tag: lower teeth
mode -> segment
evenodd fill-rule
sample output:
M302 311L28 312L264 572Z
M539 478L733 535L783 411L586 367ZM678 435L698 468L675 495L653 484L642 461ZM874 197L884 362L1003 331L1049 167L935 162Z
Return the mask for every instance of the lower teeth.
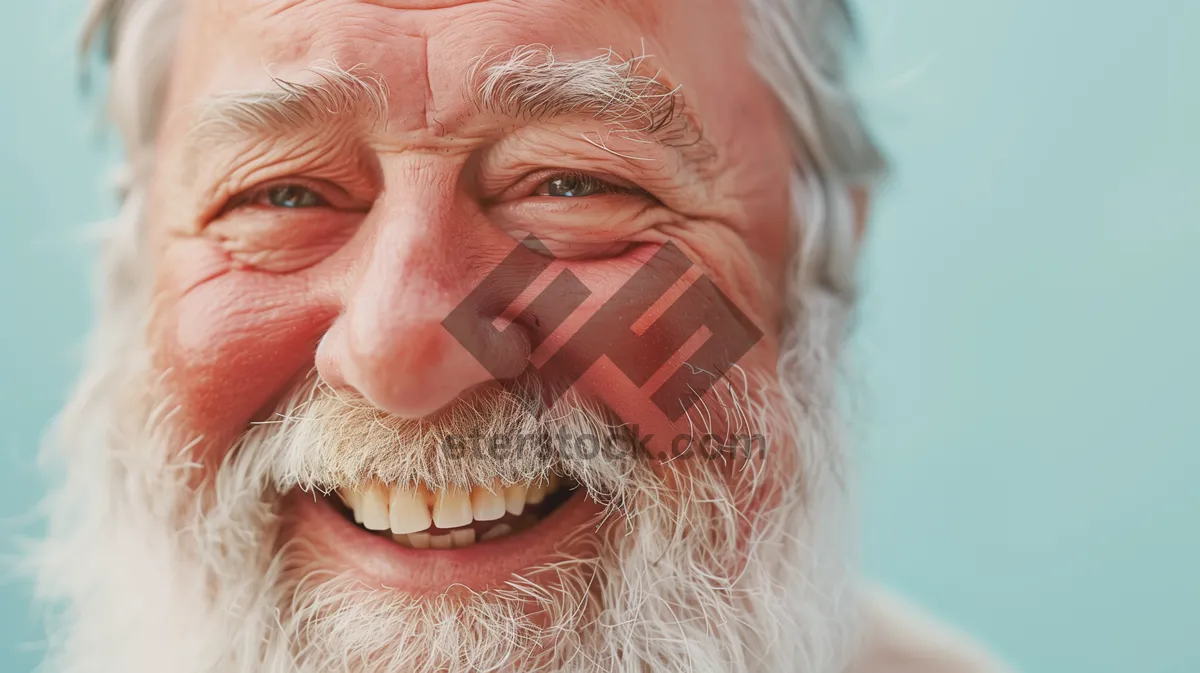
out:
M507 524L499 524L494 526L481 536L480 537L480 541L486 541L495 539L511 533L513 529Z
M460 529L436 535L426 532L407 534L389 534L393 541L407 548L420 549L447 549L468 547L480 542L490 541L528 529L538 522L538 517L531 514L525 514L509 522L496 524L477 537L475 529L471 528Z

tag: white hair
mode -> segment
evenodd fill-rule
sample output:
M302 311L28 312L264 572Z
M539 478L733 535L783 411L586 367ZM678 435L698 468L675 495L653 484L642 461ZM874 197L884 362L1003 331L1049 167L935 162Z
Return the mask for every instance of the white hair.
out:
M194 438L172 435L173 401L144 392L140 404L115 404L114 390L128 396L146 384L134 373L150 371L143 327L151 312L151 267L142 215L183 3L178 0L95 0L86 31L85 51L99 44L109 63L110 114L126 145L121 210L105 232L99 269L99 310L84 374L61 417L47 457L66 466L64 481L49 500L49 534L34 560L40 598L63 606L49 644L52 669L72 673L94 670L159 671L329 670L335 659L322 659L319 642L347 634L304 621L326 607L346 618L331 628L389 614L389 620L362 632L353 652L384 670L418 670L412 660L381 661L374 638L403 629L413 616L398 606L371 603L370 594L355 604L351 588L327 583L300 598L302 587L267 581L284 577L283 558L267 554L270 515L250 493L230 492L222 508L201 513L179 499L189 475L184 457ZM842 491L839 427L833 405L837 355L854 295L853 272L857 250L855 191L869 186L883 171L883 161L862 125L844 81L841 50L852 29L845 0L746 0L753 61L792 120L795 156L792 278L788 289L789 317L777 372L784 384L778 406L794 442L799 468L794 482L784 483L776 519L757 531L752 551L764 557L737 576L708 575L709 587L696 587L695 574L715 571L722 562L695 544L664 545L654 531L705 519L678 502L675 521L655 519L649 494L632 535L609 546L633 569L607 587L602 602L617 649L590 642L591 662L555 649L556 664L568 670L839 671L848 634L838 510ZM238 487L291 473L294 485L315 485L298 466L255 465L251 459L279 458L279 434L249 433L257 450L231 452L234 462L221 467L216 486L238 474ZM501 604L477 604L476 618L500 625L508 615ZM443 639L411 634L410 641L441 652L462 643ZM232 530L246 533L198 554L197 546ZM216 572L229 589L217 601L205 591ZM167 604L188 606L165 615L153 609ZM295 638L318 643L297 654ZM460 608L427 618L464 617ZM448 670L483 670L475 660L463 665ZM188 513L181 530L163 526ZM278 612L281 601L299 611L292 616ZM694 488L720 488L701 479Z

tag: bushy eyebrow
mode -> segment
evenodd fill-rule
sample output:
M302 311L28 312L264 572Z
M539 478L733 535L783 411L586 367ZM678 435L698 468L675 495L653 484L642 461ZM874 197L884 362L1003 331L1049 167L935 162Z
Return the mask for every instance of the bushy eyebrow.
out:
M663 72L649 68L647 55L623 58L610 49L593 58L578 60L560 60L546 45L528 45L492 57L484 56L477 61L468 75L468 87L476 106L493 113L520 119L544 120L570 115L586 116L612 126L610 133L629 139L647 137L663 145L677 149L686 163L702 171L715 155L714 148L703 139L701 126L686 105L679 86L668 84ZM638 157L617 153L609 148L605 137L587 138L588 142L630 160Z
M612 126L612 133L647 136L664 145L681 149L686 158L701 162L712 155L711 148L702 139L700 129L684 105L680 90L663 82L661 71L648 71L646 55L623 59L611 51L584 60L561 60L545 45L533 45L478 59L467 74L467 95L479 110L516 119L545 120L570 115L584 115ZM209 142L276 137L293 132L349 125L374 127L387 122L388 89L382 77L362 74L358 66L348 70L329 62L310 66L311 81L301 82L272 77L274 87L261 91L227 93L205 101L189 136L189 144L199 149ZM590 141L606 150L604 139Z
M646 55L623 59L611 51L593 58L581 60L558 60L550 48L541 44L516 48L508 53L492 58L484 57L478 60L467 77L476 105L491 112L522 119L544 119L567 115L583 115L615 125L626 130L652 134L671 131L682 135L688 124L679 87L672 87L660 81L661 71L646 72Z
M332 124L359 123L379 124L387 119L388 89L382 77L357 74L358 68L345 69L335 64L319 62L307 68L314 77L312 82L301 82L272 77L274 87L260 91L227 93L201 103L202 108L188 137L193 144L236 137L273 136L285 131L311 129Z

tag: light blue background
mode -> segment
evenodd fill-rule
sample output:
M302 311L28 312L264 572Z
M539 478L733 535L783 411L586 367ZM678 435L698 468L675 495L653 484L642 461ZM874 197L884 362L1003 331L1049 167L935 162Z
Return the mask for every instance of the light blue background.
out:
M1200 487L1200 359L1199 170L1200 131L1200 2L1175 0L860 0L867 47L859 86L899 171L877 200L865 267L866 292L852 366L867 569L982 638L1023 670L1053 673L1197 673L1200 669ZM101 184L112 151L96 138L93 108L78 96L72 39L83 5L77 0L7 2L0 25L0 258L0 511L5 538L29 528L28 511L41 489L34 456L39 434L68 389L88 319L88 254L80 225L112 211ZM40 627L25 584L15 578L0 587L0 671L30 671L36 660Z

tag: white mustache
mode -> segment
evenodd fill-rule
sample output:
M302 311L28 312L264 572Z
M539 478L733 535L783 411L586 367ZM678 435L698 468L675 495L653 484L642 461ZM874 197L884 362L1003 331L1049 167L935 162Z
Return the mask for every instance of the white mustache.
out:
M332 389L313 375L284 401L274 419L254 425L231 454L238 461L271 461L266 471L280 492L295 488L329 493L338 488L357 488L373 481L423 486L434 491L454 486L467 489L479 485L544 481L553 473L568 476L599 500L616 503L631 498L630 474L647 467L630 447L636 442L629 429L607 409L575 397L566 397L547 410L535 393L494 388L478 390L430 419L402 419L386 414L360 398ZM596 451L577 451L574 442L557 441L563 438L595 438ZM237 455L252 450L257 456Z

